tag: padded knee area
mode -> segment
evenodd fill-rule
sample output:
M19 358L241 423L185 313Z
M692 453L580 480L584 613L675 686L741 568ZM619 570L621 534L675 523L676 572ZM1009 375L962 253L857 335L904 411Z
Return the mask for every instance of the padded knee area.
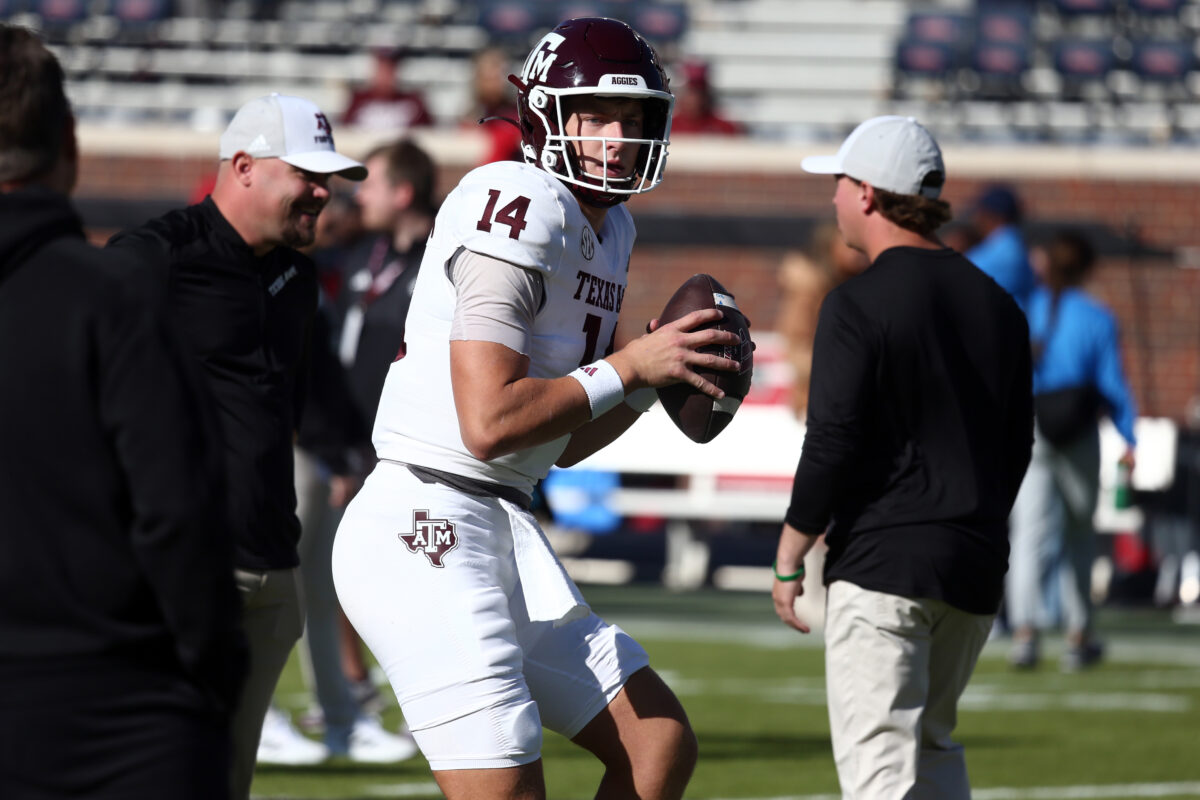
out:
M539 758L542 742L542 726L536 703L530 700L486 708L431 727L413 731L413 735L433 770L470 769L487 769L517 766L533 762Z

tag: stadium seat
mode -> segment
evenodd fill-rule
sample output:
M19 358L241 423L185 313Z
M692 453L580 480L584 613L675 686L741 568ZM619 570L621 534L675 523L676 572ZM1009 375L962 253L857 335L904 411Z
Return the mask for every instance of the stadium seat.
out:
M7 20L18 14L23 13L29 10L30 4L29 0L0 0L0 20Z
M478 6L478 23L487 33L490 38L512 43L523 43L545 26L544 20L551 15L555 4L546 0L534 0L534 2L521 2L517 0L483 0Z
M969 16L962 13L938 10L922 10L910 13L905 24L904 38L910 40L948 44L961 44L969 33Z
M943 42L936 42L908 39L898 43L896 48L895 67L899 78L906 82L913 80L921 80L938 82L950 79L960 66L956 46Z
M83 0L36 0L34 9L44 22L51 23L71 23L83 20L88 15L88 3Z
M630 10L628 4L607 0L559 0L548 4L547 15L543 21L543 25L547 28L552 28L563 20L582 17L608 17L622 19L626 19Z
M677 42L687 29L688 21L687 7L682 3L637 3L631 10L633 14L627 19L633 27L652 42L658 45Z
M1196 66L1195 55L1190 42L1174 40L1160 40L1156 41L1138 41L1133 43L1133 53L1130 59L1130 68L1141 81L1165 84L1186 84L1187 76Z
M1182 14L1185 0L1126 0L1126 5L1129 15L1129 27L1131 36L1169 36L1182 38L1191 35L1184 24Z
M929 120L936 114L956 115L958 102L960 98L959 81L961 63L961 51L958 45L942 42L903 40L896 45L893 67L893 82L891 90L891 100L919 104L909 112L924 120Z
M172 3L168 0L111 0L111 11L114 16L123 23L145 23L161 21L169 16L172 10Z
M1112 40L1062 40L1055 43L1053 51L1053 63L1060 80L1060 98L1067 100L1081 100L1089 90L1094 92L1101 91L1095 87L1103 87L1103 92L1107 97L1107 80L1116 63Z
M969 93L974 99L1008 101L1022 99L1025 95L1024 78L1031 65L1034 43L1032 10L1027 4L1011 2L987 2L978 4L973 23L973 44L968 59L969 72L966 77Z
M110 12L119 25L117 35L121 42L128 44L156 44L158 40L157 32L160 23L171 16L172 10L171 0L111 0Z
M1172 139L1181 135L1178 108L1182 105L1190 104L1196 99L1188 84L1189 75L1196 67L1196 58L1190 41L1168 40L1142 40L1133 43L1133 52L1128 64L1139 85L1140 100L1157 102L1163 107L1167 122L1167 132Z
M1129 11L1135 15L1147 17L1178 17L1185 4L1184 0L1125 0Z
M1117 62L1111 38L1099 39L1068 39L1055 42L1052 52L1052 60L1058 84L1054 97L1047 99L1059 101L1054 111L1047 103L1047 129L1055 139L1065 135L1090 139L1100 134L1102 125L1108 125L1119 106L1118 98L1112 89L1110 79ZM1076 107L1080 119L1076 119L1076 114L1063 114L1063 108Z
M978 99L1007 101L1023 99L1026 94L1023 80L1031 64L1031 46L1021 43L978 41L972 51L970 65L974 86L971 94Z
M1077 35L1095 35L1116 33L1117 25L1117 0L1053 0L1052 7L1063 29Z
M1009 44L1029 48L1033 43L1033 8L1022 3L1004 2L988 2L979 4L974 17L974 29L976 42Z

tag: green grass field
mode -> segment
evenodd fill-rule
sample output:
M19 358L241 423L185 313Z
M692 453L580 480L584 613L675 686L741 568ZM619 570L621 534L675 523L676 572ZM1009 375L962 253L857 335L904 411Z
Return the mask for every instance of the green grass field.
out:
M1005 664L1006 641L990 643L960 706L959 740L965 745L976 800L1130 800L1151 797L1200 799L1200 626L1173 625L1162 611L1103 609L1099 624L1112 656L1092 671L1066 676L1057 669L1055 640L1048 642L1048 660L1035 672L1015 673ZM707 592L674 594L652 587L584 587L596 611L626 628L648 648L654 665L682 699L700 740L700 761L686 797L696 800L835 800L838 796L824 703L823 662L819 636L801 637L776 622L767 595ZM260 798L440 798L425 762L419 758L400 765L373 768L340 762L305 768L261 767L253 792ZM559 800L591 799L600 771L590 755L547 732L544 752L549 797ZM296 712L308 704L293 659L277 696L284 707ZM384 716L390 728L400 721L394 708Z

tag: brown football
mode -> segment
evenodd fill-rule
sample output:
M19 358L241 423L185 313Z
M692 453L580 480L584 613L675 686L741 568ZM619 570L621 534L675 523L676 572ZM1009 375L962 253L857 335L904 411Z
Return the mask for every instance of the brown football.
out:
M689 439L699 443L708 443L729 424L751 386L754 346L749 333L750 323L735 304L733 295L709 274L697 274L688 279L671 297L659 318L660 325L674 321L695 310L719 308L725 313L722 320L700 326L694 330L716 328L737 333L741 340L740 345L704 347L699 352L714 353L740 362L742 368L737 372L710 370L696 370L699 374L726 392L723 399L715 400L686 383L679 383L659 388L657 392L665 410L676 425Z

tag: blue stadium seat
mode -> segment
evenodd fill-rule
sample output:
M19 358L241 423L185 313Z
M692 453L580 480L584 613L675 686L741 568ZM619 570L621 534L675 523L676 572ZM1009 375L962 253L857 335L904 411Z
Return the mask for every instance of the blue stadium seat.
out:
M910 13L905 24L904 38L908 40L949 44L961 44L969 33L969 16L961 13L938 10L923 10Z
M677 42L687 29L688 21L687 7L682 3L637 3L632 10L632 17L626 19L635 29L653 43L660 44Z
M1117 64L1112 41L1107 39L1092 40L1062 40L1055 43L1053 51L1053 63L1061 82L1060 97L1066 100L1082 100L1089 89L1109 97L1107 82L1109 75Z
M29 0L0 0L0 19L7 19L24 12L28 11L30 6Z
M945 78L960 67L956 46L950 43L908 39L897 43L895 63L897 70L907 76L930 78Z
M66 43L75 39L84 28L88 19L89 3L85 0L33 0L29 10L41 19L41 30L48 42L59 43Z
M1114 34L1118 28L1118 7L1117 0L1053 0L1051 5L1064 29L1072 35L1083 36Z
M1181 12L1185 4L1184 0L1126 0L1126 6L1129 13L1129 25L1131 37L1163 35L1183 37L1191 35L1186 29Z
M1009 44L1029 48L1033 43L1033 9L1026 4L1009 2L1003 3L992 2L979 4L974 19L974 27L976 42Z
M523 42L545 27L545 20L551 13L553 4L545 0L532 2L516 0L484 0L478 4L478 23L492 38L507 41Z
M35 6L33 10L39 15L44 22L54 24L71 23L81 21L86 18L88 11L88 3L84 0L35 0Z
M1185 0L1125 0L1128 10L1136 15L1150 17L1178 17L1182 8L1185 4Z
M1024 78L1031 65L1032 47L1025 43L978 41L971 54L970 67L978 83L972 94L976 99L1005 101L1024 99L1026 95Z
M1133 51L1129 64L1131 70L1141 81L1162 84L1176 84L1186 86L1187 76L1196 67L1195 55L1190 42L1174 40L1138 41L1133 43Z
M1053 0L1053 5L1058 15L1066 17L1098 16L1109 15L1115 13L1117 4L1115 0Z
M172 5L171 0L111 0L111 13L123 24L153 23L161 21L169 17L172 12Z
M559 0L555 3L551 3L550 18L546 19L544 23L546 27L553 27L563 20L584 17L608 17L620 19L626 19L629 11L628 4L606 0Z
M894 62L894 76L892 92L893 99L922 99L935 102L954 99L957 95L957 76L961 63L959 46L952 43L906 39L897 43Z

